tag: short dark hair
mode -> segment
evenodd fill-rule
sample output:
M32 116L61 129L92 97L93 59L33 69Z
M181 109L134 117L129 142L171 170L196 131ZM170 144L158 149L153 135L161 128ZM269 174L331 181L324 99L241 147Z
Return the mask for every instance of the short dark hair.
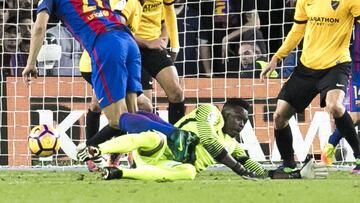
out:
M247 110L249 110L250 106L248 102L241 98L229 98L225 103L223 107L223 108L232 107L241 106L243 108Z

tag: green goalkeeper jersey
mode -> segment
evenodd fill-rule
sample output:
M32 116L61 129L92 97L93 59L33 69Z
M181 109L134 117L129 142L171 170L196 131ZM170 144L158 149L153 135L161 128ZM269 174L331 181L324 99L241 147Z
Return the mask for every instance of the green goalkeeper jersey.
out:
M222 132L222 129L224 125L224 120L220 111L216 106L210 104L206 104L200 106L192 111L191 113L185 116L176 123L175 126L181 129L192 132L199 138L199 144L195 148L195 155L196 157L194 165L195 165L197 171L203 170L207 167L216 163L215 158L216 157L225 150L235 158L246 155L244 151L236 140L228 135Z

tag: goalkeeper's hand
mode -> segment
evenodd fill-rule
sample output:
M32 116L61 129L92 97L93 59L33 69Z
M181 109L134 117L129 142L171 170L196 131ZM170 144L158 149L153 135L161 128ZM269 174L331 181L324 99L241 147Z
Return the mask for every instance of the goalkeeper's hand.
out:
M301 178L306 179L322 179L327 178L328 174L328 170L326 166L324 164L320 163L316 163L313 158L309 158L305 160L305 162L304 166L300 169Z
M232 169L232 170L243 178L247 180L256 180L265 179L265 177L263 176L257 175L256 173L249 170L244 167L238 162L237 162L235 166Z
M84 162L90 160L97 159L101 154L100 150L96 147L92 146L86 146L85 143L81 143L83 144L79 144L79 146L77 148L77 157L79 161Z

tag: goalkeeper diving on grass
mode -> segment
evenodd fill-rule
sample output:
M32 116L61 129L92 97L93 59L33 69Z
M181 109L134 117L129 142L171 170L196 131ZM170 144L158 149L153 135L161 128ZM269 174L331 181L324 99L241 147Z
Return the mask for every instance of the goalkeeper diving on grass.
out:
M260 164L250 159L240 145L234 138L240 134L248 119L248 114L249 104L242 99L237 98L227 99L221 111L215 106L211 104L205 104L198 107L192 111L189 115L185 116L173 126L154 114L143 112L136 114L127 113L122 115L120 119L120 127L125 131L129 132L130 134L120 136L97 146L90 146L79 152L78 157L80 161L85 161L91 159L97 158L102 154L132 152L136 166L135 168L104 167L102 171L103 178L107 180L124 178L129 179L151 180L162 179L176 180L181 179L194 179L197 173L217 163L221 163L225 165L242 177L246 179L263 179L267 178L280 179L323 178L327 177L327 169L323 166L315 164L314 159L308 159L301 170L295 170L287 173L282 170L267 170Z

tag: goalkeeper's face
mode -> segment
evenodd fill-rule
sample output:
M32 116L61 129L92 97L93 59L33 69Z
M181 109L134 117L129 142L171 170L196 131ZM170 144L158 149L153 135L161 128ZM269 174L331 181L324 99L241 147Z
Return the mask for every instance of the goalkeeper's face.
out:
M239 106L238 107L234 107L225 109L225 111L223 115L225 124L224 125L223 131L232 137L234 137L238 136L244 127L248 119L248 111L245 109Z

